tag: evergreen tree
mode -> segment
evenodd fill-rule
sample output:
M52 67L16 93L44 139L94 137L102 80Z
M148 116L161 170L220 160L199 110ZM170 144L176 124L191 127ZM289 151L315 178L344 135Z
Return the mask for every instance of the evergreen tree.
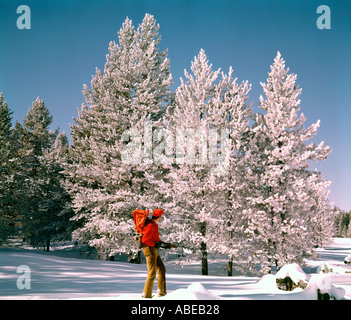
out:
M70 197L65 189L64 184L63 167L62 163L66 163L68 155L68 141L65 133L60 133L55 142L50 148L43 151L43 155L40 159L40 167L37 182L38 189L37 192L40 197L40 203L37 209L35 219L35 228L31 228L31 240L39 245L44 247L49 252L51 241L57 241L70 240L73 229L73 224L70 220L73 215L73 211L71 205Z
M16 226L16 211L14 207L15 191L15 182L16 180L15 171L13 167L13 158L15 154L14 133L12 128L12 113L5 100L4 99L3 93L0 93L0 242L5 241L8 237L14 233Z
M23 121L23 125L16 123L16 137L19 143L16 161L16 170L19 177L18 184L17 204L21 214L21 224L22 234L30 240L33 245L43 245L43 239L39 236L44 224L41 221L43 211L42 207L43 195L42 190L43 178L42 158L46 150L50 149L54 142L58 131L52 132L49 127L52 122L52 117L48 108L46 108L43 100L38 97L29 110Z
M228 199L227 175L233 176L235 172L230 172L233 167L229 160L230 156L238 145L231 144L247 127L248 123L246 118L248 114L244 105L249 89L248 83L237 84L236 79L232 79L232 69L230 68L229 75L222 74L222 78L218 79L221 70L213 71L205 53L202 49L191 65L192 75L185 71L186 83L181 78L181 86L176 90L175 106L165 119L164 124L169 136L175 137L176 158L174 163L165 158L163 163L168 164L168 174L164 177L154 177L153 183L158 186L158 194L169 202L164 204L170 214L165 217L165 227L170 241L177 241L193 248L195 255L200 254L202 262L202 274L208 274L208 250L217 251L231 246L227 238L222 235L229 233L223 226L230 222L234 224L235 217L231 214L234 204L229 202L235 198Z
M350 237L351 229L351 223L350 225L351 217L351 211L348 212L344 211L337 207L334 207L333 211L334 215L334 236L337 237Z
M243 82L240 86L236 83L236 79L232 80L229 75L229 80L223 100L223 104L222 109L226 114L224 126L229 129L230 151L228 169L222 182L223 186L220 192L224 197L224 204L223 208L217 206L218 215L224 228L222 233L218 227L218 222L215 223L215 229L211 233L213 236L213 242L217 247L216 252L228 255L228 276L232 275L233 259L238 263L240 261L239 250L242 246L243 238L243 232L246 222L242 213L247 209L247 205L246 196L252 192L250 184L247 183L247 166L246 157L249 149L250 135L251 129L250 122L253 116L251 105L246 104L251 86L247 82Z
M332 243L332 236L334 233L334 228L333 221L335 216L335 212L333 212L332 205L328 199L329 191L324 189L330 184L325 182L323 178L320 173L319 177L323 186L319 186L317 183L317 189L314 196L315 204L312 208L313 214L309 216L309 221L308 226L310 231L314 246L322 248L327 246Z
M65 173L69 182L68 189L72 197L75 214L74 219L83 225L74 233L80 242L88 243L96 248L102 257L109 251L130 252L134 246L131 235L132 227L131 213L144 199L148 188L143 174L151 168L150 159L142 155L143 132L148 123L165 107L169 97L169 87L172 81L169 69L169 61L166 56L166 51L160 51L159 47L160 37L158 33L159 28L153 16L146 14L140 26L135 30L131 20L127 18L118 34L119 44L111 41L104 72L97 70L91 82L91 90L85 85L83 92L86 102L79 111L75 126L71 126L72 142L70 153L71 163L66 166ZM130 159L130 153L139 153L136 157ZM157 121L152 124L157 127Z
M247 217L248 225L245 231L249 235L242 255L249 257L248 264L253 266L259 263L263 272L271 271L274 266L278 268L287 263L300 262L305 255L314 253L316 234L311 225L315 224L330 208L325 194L325 190L329 184L319 172L309 170L309 161L325 160L330 152L330 148L324 146L323 142L319 144L311 143L307 145L306 141L316 135L319 125L319 121L306 129L304 125L305 119L303 114L297 115L300 108L299 96L301 91L296 84L296 75L290 73L278 51L266 83L261 83L265 96L260 96L259 106L266 114L258 114L253 130L253 136L251 142L249 157L250 168L247 179L254 186L253 191L247 198L250 207L245 213ZM329 231L323 234L326 241L331 235Z

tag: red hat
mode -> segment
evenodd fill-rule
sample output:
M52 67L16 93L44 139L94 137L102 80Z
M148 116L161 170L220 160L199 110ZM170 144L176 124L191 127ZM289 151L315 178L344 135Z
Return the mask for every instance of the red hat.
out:
M162 216L164 213L165 212L161 209L155 209L153 212L153 216L158 217Z

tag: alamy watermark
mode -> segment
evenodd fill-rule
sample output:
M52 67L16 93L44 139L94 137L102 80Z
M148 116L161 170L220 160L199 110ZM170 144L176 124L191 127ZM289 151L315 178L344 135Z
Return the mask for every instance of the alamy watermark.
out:
M17 7L16 13L21 15L17 18L16 24L17 28L21 30L26 29L31 29L31 10L29 6L27 5L21 5ZM320 14L316 21L317 28L322 30L323 29L331 29L331 11L329 6L325 5L319 5L317 8L317 14Z
M229 131L226 129L220 129L220 135L218 135L217 129L210 129L176 128L172 131L164 128L157 128L153 130L151 120L144 123L143 134L140 130L133 128L126 130L122 135L122 139L125 144L121 153L122 162L126 164L166 164L209 165L212 174L217 175L225 174L228 170L231 146L231 141L229 138Z
M325 5L319 5L317 9L317 14L321 14L318 18L316 22L317 28L322 30L323 29L331 29L331 11L329 6Z
M22 275L18 276L16 283L18 289L21 290L27 289L27 290L31 289L31 272L30 268L26 265L20 265L17 269L16 273Z
M16 24L17 28L21 30L26 29L31 29L31 11L29 6L25 5L21 5L17 7L16 13L21 15L17 18Z

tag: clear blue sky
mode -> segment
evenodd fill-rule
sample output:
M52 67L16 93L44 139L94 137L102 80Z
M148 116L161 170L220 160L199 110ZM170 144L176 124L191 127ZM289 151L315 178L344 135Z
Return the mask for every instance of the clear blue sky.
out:
M238 80L247 80L254 85L249 99L256 105L262 90L259 83L266 80L270 65L279 50L291 71L298 75L297 83L303 89L301 110L306 116L308 125L321 119L321 126L315 141L324 141L334 149L327 161L314 165L323 172L325 177L332 181L330 197L341 209L351 210L351 36L351 0L333 0L284 0L267 1L239 0L188 1L182 0L133 1L129 0L83 0L66 1L62 0L0 0L0 89L13 112L13 121L21 121L37 96L44 100L54 118L53 129L59 127L69 135L69 125L83 102L82 89L84 83L90 85L91 76L95 73L95 66L103 70L109 42L117 39L117 32L127 16L132 19L135 26L139 24L146 13L153 14L160 25L161 49L168 48L174 82L173 89L177 86L185 68L189 69L191 60L203 48L214 68L221 68L226 72L231 65ZM19 16L16 12L18 5L29 5L31 12L31 30L19 30L15 24ZM315 24L319 15L316 11L319 5L328 5L331 10L331 30L319 30Z

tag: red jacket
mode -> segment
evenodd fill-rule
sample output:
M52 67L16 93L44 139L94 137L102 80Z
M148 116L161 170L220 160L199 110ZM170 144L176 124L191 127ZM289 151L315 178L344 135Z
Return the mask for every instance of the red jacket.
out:
M142 241L145 245L153 247L155 246L155 242L161 242L160 238L159 237L158 224L153 220L147 220L147 222L144 228L144 232L143 234Z

